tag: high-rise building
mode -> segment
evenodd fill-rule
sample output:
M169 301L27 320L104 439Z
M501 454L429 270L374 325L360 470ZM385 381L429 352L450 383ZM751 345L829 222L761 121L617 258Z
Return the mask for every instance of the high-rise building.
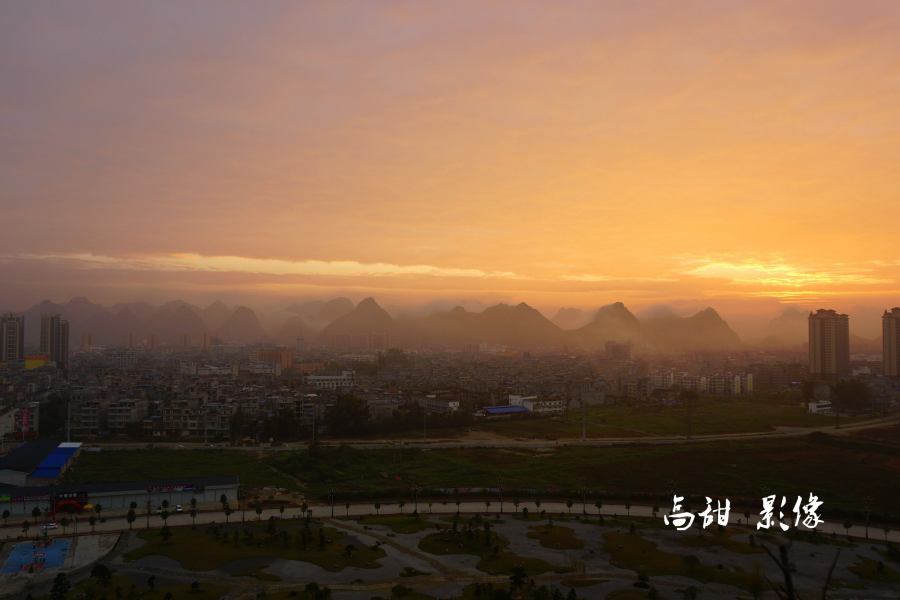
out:
M808 320L809 324L809 372L812 379L823 380L836 380L843 376L849 374L849 317L845 314L840 314L833 310L820 309L815 313L810 313Z
M0 362L19 362L24 361L24 316L11 312L0 315Z
M159 349L158 336L154 333L149 333L147 337L146 349L151 350L155 350Z
M608 341L605 345L605 352L606 358L618 360L632 360L634 354L633 345L631 341L623 343L612 341Z
M89 332L83 332L82 351L89 351L95 344L95 342L93 334Z
M67 361L69 346L69 324L67 320L61 320L59 313L46 313L41 315L40 348L41 354L49 354L51 362L55 362L58 367L64 367Z
M296 338L296 352L301 353L308 351L308 345L305 337L301 335Z
M885 311L883 318L883 372L885 377L890 377L895 378L900 377L900 308L895 307L889 312Z
M212 344L212 337L210 333L205 332L201 334L200 341L200 349L209 349Z
M129 333L126 335L125 346L126 349L132 349L137 347L137 341L135 333Z
M191 338L190 334L185 332L180 334L180 347L185 350L190 348L191 342Z

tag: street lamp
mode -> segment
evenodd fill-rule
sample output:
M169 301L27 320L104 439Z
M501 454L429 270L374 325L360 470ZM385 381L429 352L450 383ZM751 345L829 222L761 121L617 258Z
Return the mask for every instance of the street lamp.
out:
M503 498L502 494L503 490L502 485L503 477L498 475L499 505L500 503L500 514L504 513L503 512Z

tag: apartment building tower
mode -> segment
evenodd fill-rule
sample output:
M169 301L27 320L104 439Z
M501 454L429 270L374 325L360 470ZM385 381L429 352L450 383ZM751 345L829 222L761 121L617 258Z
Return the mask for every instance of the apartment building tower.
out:
M12 312L0 315L0 362L21 362L25 360L24 347L24 317Z
M49 355L51 361L55 362L58 367L62 367L66 365L69 347L69 324L67 320L61 319L59 313L43 313L41 317L40 342L40 353Z
M882 317L883 333L883 372L885 377L896 378L900 377L900 307L893 307L890 312L886 311Z
M812 379L825 380L836 380L849 373L849 315L838 313L834 310L820 309L815 313L810 313L808 320L809 324L809 372Z

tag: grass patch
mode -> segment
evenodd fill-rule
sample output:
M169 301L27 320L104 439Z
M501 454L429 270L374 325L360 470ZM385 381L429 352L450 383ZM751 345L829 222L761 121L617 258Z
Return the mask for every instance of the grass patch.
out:
M541 560L519 556L505 551L509 544L507 540L493 532L487 545L484 541L484 532L480 530L473 530L471 540L462 527L457 534L449 530L433 533L426 536L418 544L419 549L435 556L465 554L478 556L480 560L476 568L484 572L492 573L511 574L514 567L523 566L529 575L539 575L549 571L566 572L566 568L555 566ZM495 547L498 551L494 552Z
M151 590L147 587L136 585L128 576L114 576L106 588L101 587L94 578L85 579L76 583L66 597L71 598L78 594L88 594L89 589L96 597L116 597L115 591L118 587L126 597L133 588L135 593L140 595L141 600L163 600L168 593L172 593L172 600L216 600L230 591L229 589L205 582L199 582L198 588L192 589L190 584L179 584L168 586L158 586ZM38 600L49 600L49 595L38 597Z
M602 448L573 446L556 447L547 451L518 449L513 453L490 448L404 449L403 471L416 473L420 481L440 483L444 487L493 487L501 474L506 487L517 489L549 489L576 482L584 474L586 488L624 494L663 494L656 499L661 506L668 506L671 473L678 473L678 488L688 493L735 498L759 499L759 491L764 485L790 497L814 495L827 499L827 506L857 508L856 490L865 488L872 497L872 511L896 512L896 498L900 496L900 447L866 439L818 433L800 437L689 444L612 446ZM338 490L372 491L389 488L405 494L408 483L394 480L397 468L391 450L359 450L344 445L305 451L272 453L265 461L309 484L309 494L321 496L327 491L327 479L333 479ZM387 478L372 475L383 472L390 473ZM464 499L481 499L475 495L463 495ZM577 490L571 490L571 497L578 497Z
M557 525L551 527L548 525L530 527L531 531L525 535L531 539L539 540L543 547L557 549L579 549L584 547L584 542L574 535L574 530L570 528Z
M764 550L760 545L752 546L746 542L741 542L736 540L732 540L730 536L745 533L735 529L727 528L724 532L714 531L702 536L696 535L683 535L679 537L679 541L683 544L695 548L706 548L718 546L736 554L765 554Z
M241 484L247 488L258 488L273 486L294 490L298 489L297 483L256 459L256 453L236 450L171 450L155 449L144 450L85 452L80 455L75 466L65 472L64 480L66 484L77 484L107 482L234 475L238 475Z
M568 587L580 588L581 587L588 587L601 584L610 581L607 579L562 579L559 583Z
M276 575L262 572L264 569L269 567L269 565L258 565L246 571L232 574L233 577L252 577L262 581L270 581L274 582L281 581L283 579Z
M400 573L400 577L407 577L407 578L427 575L430 573L420 571L412 567L404 567L403 572Z
M381 564L376 561L386 556L385 550L359 546L348 555L345 545L340 542L348 534L329 527L323 527L322 532L328 542L320 548L318 544L318 529L311 529L307 537L307 544L303 545L301 531L283 531L272 537L256 534L251 538L235 529L231 531L226 529L217 538L214 533L218 529L194 530L187 528L171 528L172 538L165 543L157 530L143 531L137 535L147 544L123 555L126 561L133 561L146 556L163 555L178 561L184 569L195 571L208 571L235 559L253 557L274 557L311 563L331 572L338 572L349 566L361 568L380 568Z
M759 573L747 573L740 570L730 571L726 569L719 569L699 562L693 567L689 566L684 556L659 551L657 544L644 539L638 534L607 532L602 535L607 540L604 549L611 554L610 563L614 566L632 570L636 572L642 571L649 576L678 575L688 577L706 583L713 582L736 586L740 585L747 590L751 584L759 580Z
M641 591L634 589L621 589L619 590L615 590L606 595L605 600L646 600L648 597L646 591ZM663 598L661 595L659 598Z
M881 582L889 582L893 583L900 582L900 572L897 571L886 565L881 561L877 561L866 558L861 558L859 562L848 568L852 573L865 580Z
M381 516L359 518L357 522L361 525L380 525L389 527L395 533L406 534L410 534L429 529L432 529L437 525L421 517L414 517L406 515L387 515Z

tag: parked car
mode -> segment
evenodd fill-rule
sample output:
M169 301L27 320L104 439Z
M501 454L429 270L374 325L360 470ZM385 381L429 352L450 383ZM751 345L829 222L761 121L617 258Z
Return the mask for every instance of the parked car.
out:
M163 511L162 507L157 505L156 514L161 514Z
M42 531L49 530L58 529L59 525L57 523L53 522L54 523L49 523L45 524L42 528Z
M183 512L182 506L179 503L177 506L176 504L175 511L177 513L179 513Z

